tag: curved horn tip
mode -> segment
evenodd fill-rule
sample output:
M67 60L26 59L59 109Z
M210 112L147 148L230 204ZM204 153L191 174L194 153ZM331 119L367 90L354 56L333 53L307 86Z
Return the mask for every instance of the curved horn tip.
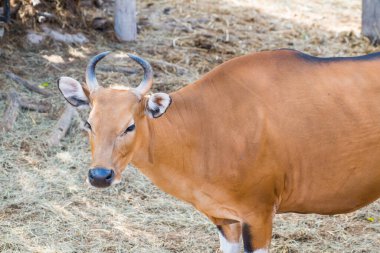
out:
M136 61L140 58L139 56L129 53L127 53L128 57Z
M131 58L136 57L136 55L129 53L126 54Z
M105 56L111 53L113 51L110 50L108 51L102 52L101 54Z
M127 52L128 57L129 57L140 65L144 70L144 77L139 86L134 89L139 92L141 94L145 94L151 89L153 81L153 71L151 66L149 62L142 58L138 56L128 53Z
M130 58L142 66L143 66L144 70L145 68L151 72L152 70L152 68L149 62L142 58L136 55L129 53L127 53L128 57Z
M98 62L101 60L110 53L112 52L110 51L107 51L100 53L95 56L91 58L87 66L86 71L86 83L88 86L90 90L94 90L99 86L95 75L95 68Z
M93 57L94 58L101 58L99 60L103 58L112 52L113 51L106 51L101 53L100 53Z

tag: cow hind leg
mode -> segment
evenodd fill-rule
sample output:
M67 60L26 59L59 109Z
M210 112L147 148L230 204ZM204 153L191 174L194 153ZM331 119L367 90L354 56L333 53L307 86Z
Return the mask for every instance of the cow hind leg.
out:
M241 239L241 224L239 223L232 223L234 224L223 225L219 225L217 226L219 235L220 243L220 248L223 253L239 253L240 251Z

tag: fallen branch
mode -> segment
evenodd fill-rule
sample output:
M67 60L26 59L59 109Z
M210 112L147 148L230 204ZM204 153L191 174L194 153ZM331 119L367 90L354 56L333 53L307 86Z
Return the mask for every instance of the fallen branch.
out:
M138 73L138 70L133 68L126 67L114 66L101 66L97 67L97 70L108 72L119 72L125 74L134 74Z
M4 74L9 78L17 83L22 85L29 90L32 91L36 92L46 97L50 96L51 94L51 93L47 91L42 89L37 86L30 83L26 80L9 71L5 71Z
M102 31L106 31L108 29L112 27L112 22L109 20L105 18L101 17L95 17L92 22L92 28L94 28L96 30Z
M36 111L42 113L48 112L51 108L51 104L46 102L39 102L39 103L28 99L22 98L21 97L19 101L22 109L28 109L26 110Z
M164 67L168 67L174 69L178 74L182 75L188 72L189 71L185 68L176 64L170 63L162 60L158 60L151 59L147 60L153 65L154 65L161 69ZM105 65L97 67L97 70L108 72L118 72L126 74L134 74L138 73L138 69L126 67Z
M44 40L46 36L43 34L37 33L33 31L28 31L27 36L28 43L29 42L33 44L39 44Z
M9 101L9 103L4 113L2 122L0 124L0 130L4 131L8 131L13 129L14 124L18 116L20 109L20 105L18 95L14 90L12 90L7 94L7 98Z
M19 103L21 108L33 111L42 112L40 113L48 112L51 108L51 104L47 102L42 101L38 102L25 98L19 97ZM0 100L6 99L8 97L7 93L0 93Z
M171 63L161 60L148 59L150 63L159 67L163 67L162 66L166 67L170 67L174 69L175 69L178 74L182 75L188 72L188 69L185 68L176 64Z
M76 111L74 107L70 105L66 105L66 107L60 118L56 124L54 128L49 137L47 142L49 146L55 146L59 145L60 141L66 134L71 124L72 119Z
M49 28L47 26L43 26L42 29L46 35L57 41L63 42L69 44L75 43L76 44L80 44L87 43L88 41L84 34L80 33L73 34L65 33L60 32Z
M76 110L74 114L75 119L74 120L77 124L79 129L85 132L89 131L87 129L87 128L84 127L86 121L82 119L82 118L78 110Z

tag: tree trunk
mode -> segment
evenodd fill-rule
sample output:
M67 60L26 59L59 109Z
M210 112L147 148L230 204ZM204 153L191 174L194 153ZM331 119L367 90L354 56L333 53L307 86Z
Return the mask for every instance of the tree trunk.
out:
M114 25L115 32L117 37L120 41L131 41L136 40L137 35L136 16L136 0L115 0Z
M362 34L370 39L372 43L376 44L379 42L380 36L380 1L374 0L362 0Z

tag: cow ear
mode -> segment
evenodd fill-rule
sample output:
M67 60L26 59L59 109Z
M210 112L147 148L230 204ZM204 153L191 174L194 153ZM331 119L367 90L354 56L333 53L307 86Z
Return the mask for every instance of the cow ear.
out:
M72 78L68 77L62 77L57 80L58 86L59 89L67 101L72 105L76 107L89 104L89 101L84 89L78 81Z
M146 103L145 112L150 118L157 118L164 114L170 105L172 101L170 96L168 94L164 93L155 93L148 98Z

